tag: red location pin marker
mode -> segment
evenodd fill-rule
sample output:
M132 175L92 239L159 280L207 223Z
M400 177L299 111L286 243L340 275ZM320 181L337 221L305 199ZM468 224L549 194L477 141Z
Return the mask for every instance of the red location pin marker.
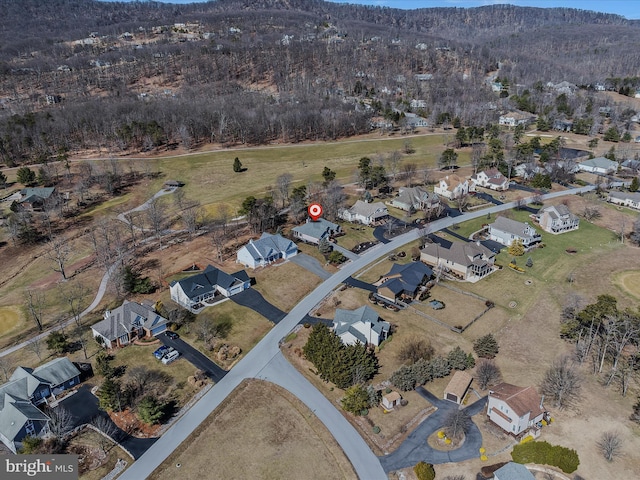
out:
M308 210L309 217L314 221L316 221L322 216L323 210L322 206L317 203L313 203L309 205Z

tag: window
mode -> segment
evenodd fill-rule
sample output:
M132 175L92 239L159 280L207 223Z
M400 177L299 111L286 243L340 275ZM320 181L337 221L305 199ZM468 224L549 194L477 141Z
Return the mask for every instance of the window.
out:
M28 435L32 436L35 435L35 427L32 421L30 420L28 420L25 424L25 430L27 434Z

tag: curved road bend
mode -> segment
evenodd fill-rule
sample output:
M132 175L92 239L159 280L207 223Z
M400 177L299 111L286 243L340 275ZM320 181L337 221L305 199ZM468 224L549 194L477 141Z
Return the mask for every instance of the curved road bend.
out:
M259 377L263 369L273 361L277 364L281 360L273 358L280 355L279 343L305 316L315 305L348 277L355 274L370 263L419 237L419 230L412 230L385 244L380 244L364 252L358 260L349 263L300 301L282 321L275 325L255 347L181 418L139 459L118 478L125 480L139 480L149 476L207 417L244 379ZM369 480L387 480L386 475L380 463L363 440L354 442L351 434L352 428L346 419L337 411L331 414L325 409L328 402L325 397L299 374L297 378L292 374L289 382L282 382L284 387L296 394L303 395L299 391L304 390L303 402L311 409L319 411L326 426L348 456L359 478ZM469 213L453 218L443 218L431 223L430 231L435 232L457 223L513 208L516 202L512 202ZM596 187L591 186L547 194L542 199L548 199L591 191ZM274 375L270 366L263 375L280 382L279 376ZM317 410L316 405L323 405L322 410Z

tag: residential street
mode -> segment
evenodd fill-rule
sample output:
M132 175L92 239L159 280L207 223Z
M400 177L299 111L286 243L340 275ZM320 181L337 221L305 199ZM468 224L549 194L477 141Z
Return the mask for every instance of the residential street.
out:
M259 376L262 369L280 354L279 343L295 325L299 323L315 305L348 277L355 274L373 261L418 238L420 232L415 229L397 237L387 244L380 244L364 252L359 259L347 264L303 299L217 384L180 419L139 459L119 477L124 480L137 480L148 477L207 417L245 378L254 378ZM387 476L378 460L370 460L373 454L364 442L354 442L348 433L352 427L336 409L338 415L330 420L323 414L320 418L324 423L348 456L360 478L368 480L386 480ZM435 232L457 223L514 208L516 202L512 202L469 213L454 218L448 217L431 222L431 231ZM297 377L291 376L291 385L285 387L295 394L304 389L304 397L300 399L312 409L326 401L324 396L301 376ZM576 189L547 194L542 197L548 199L591 191L596 187L592 185Z

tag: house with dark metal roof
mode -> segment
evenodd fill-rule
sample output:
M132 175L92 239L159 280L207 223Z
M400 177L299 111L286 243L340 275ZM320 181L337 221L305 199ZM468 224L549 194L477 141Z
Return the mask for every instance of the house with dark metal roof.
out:
M14 372L7 383L0 385L0 439L14 454L21 448L23 439L28 436L42 436L48 432L49 417L36 407L43 403L48 403L49 397L53 400L64 391L80 383L80 372L68 358L62 357L49 362L34 369L26 367L18 367Z
M148 338L153 337L163 332L167 329L168 320L160 315L151 307L141 304L125 300L121 306L111 311L107 310L104 315L104 319L91 327L94 338L98 339L106 348L112 348L124 346L138 338Z
M338 335L344 344L353 345L359 342L365 345L373 345L377 346L386 339L390 331L390 325L388 322L381 320L376 311L367 306L363 306L355 310L336 309L333 325L334 332Z
M259 240L250 240L248 244L242 247L238 250L236 263L242 264L246 267L255 269L255 268L268 265L281 259L285 260L294 256L298 253L297 245L292 241L283 237L278 234L274 235L264 232Z
M382 277L381 282L377 289L377 295L395 303L398 299L405 298L413 299L417 294L421 286L425 285L431 277L433 273L432 269L422 262L416 261L404 265L398 264L394 264L389 272Z
M203 308L216 302L232 296L249 288L251 283L250 278L244 270L229 274L210 265L208 265L204 271L200 273L178 281L173 281L170 285L171 300L195 313L199 312Z

